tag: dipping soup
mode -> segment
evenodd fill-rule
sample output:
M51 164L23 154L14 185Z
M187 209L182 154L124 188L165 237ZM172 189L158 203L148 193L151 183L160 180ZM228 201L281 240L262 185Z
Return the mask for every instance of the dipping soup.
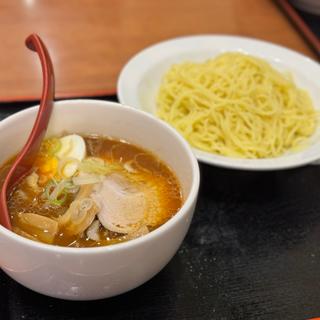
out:
M8 198L8 204L13 230L18 234L33 240L55 245L74 247L89 247L109 245L126 241L142 236L159 227L174 215L181 208L183 201L183 197L179 183L175 175L170 168L155 155L140 147L121 140L95 135L85 136L72 134L46 139L42 144L40 151L35 160L33 169L12 191ZM9 160L0 170L0 177L4 177L7 170L13 160Z

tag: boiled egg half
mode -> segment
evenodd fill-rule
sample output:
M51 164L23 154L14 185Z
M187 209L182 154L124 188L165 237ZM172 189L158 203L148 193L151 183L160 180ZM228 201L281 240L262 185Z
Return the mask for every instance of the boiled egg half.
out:
M86 154L86 145L84 139L79 135L75 134L71 134L63 137L59 139L60 143L60 149L54 154L59 160L59 170L61 175L66 178L72 177L76 172L78 168L80 162L85 158Z

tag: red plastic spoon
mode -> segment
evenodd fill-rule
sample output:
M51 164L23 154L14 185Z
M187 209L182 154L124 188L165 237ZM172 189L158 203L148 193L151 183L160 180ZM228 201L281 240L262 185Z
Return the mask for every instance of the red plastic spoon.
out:
M3 184L0 195L0 224L10 230L11 230L11 224L7 204L7 197L14 185L29 172L33 164L35 156L39 150L42 141L46 132L53 105L55 86L53 66L47 49L38 35L32 33L26 40L26 46L30 49L38 53L41 63L43 78L43 84L42 95L38 112L34 125L26 143L22 150L17 157L6 177Z

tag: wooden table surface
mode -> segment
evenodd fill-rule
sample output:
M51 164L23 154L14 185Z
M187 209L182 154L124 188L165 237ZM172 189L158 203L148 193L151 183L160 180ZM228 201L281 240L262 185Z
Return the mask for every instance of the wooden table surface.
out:
M286 46L314 58L314 54L305 41L274 2L270 0L137 0L40 0L1 0L0 5L0 33L3 49L0 55L0 102L10 101L33 100L39 99L41 88L41 75L40 66L36 55L25 48L24 39L32 32L38 33L46 43L51 54L55 69L56 77L57 98L67 97L96 96L114 94L116 90L116 83L119 72L128 59L143 48L157 42L170 38L185 35L214 33L240 35L262 39Z

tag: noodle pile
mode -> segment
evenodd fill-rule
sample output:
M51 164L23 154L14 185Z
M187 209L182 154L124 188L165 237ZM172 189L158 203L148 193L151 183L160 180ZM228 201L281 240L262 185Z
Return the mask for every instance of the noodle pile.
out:
M289 75L280 73L274 69L264 60L244 54L231 52L222 54L203 63L186 62L172 66L165 75L162 81L157 98L157 112L158 116L175 127L189 142L194 147L204 151L226 156L242 158L268 158L278 156L289 150L297 149L314 133L317 123L317 113L307 92L297 87Z

